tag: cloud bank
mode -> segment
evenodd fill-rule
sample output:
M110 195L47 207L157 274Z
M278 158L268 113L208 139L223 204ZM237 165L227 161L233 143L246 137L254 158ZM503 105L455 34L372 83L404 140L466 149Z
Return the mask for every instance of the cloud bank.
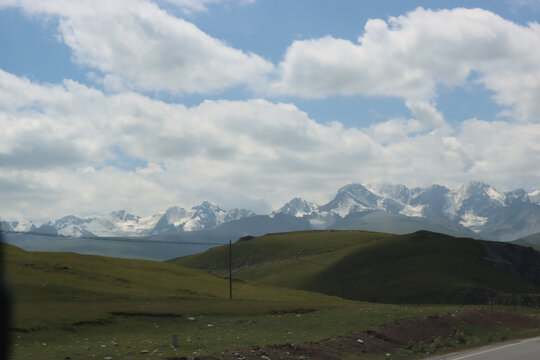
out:
M22 0L0 2L0 7L17 6L32 16L57 20L60 39L71 48L74 62L95 72L95 87L67 79L61 84L44 84L0 70L0 188L4 218L26 217L43 220L71 213L83 215L123 208L145 216L173 204L191 206L206 198L227 207L247 207L264 213L299 195L319 204L331 197L336 189L346 183L383 180L415 186L436 183L454 185L471 180L484 180L504 190L518 187L537 188L540 177L540 123L540 24L518 25L481 9L425 10L420 8L397 18L369 20L357 42L329 37L292 42L277 66L260 56L231 46L202 32L195 25L168 13L149 1L121 1L102 2ZM411 113L362 128L347 127L339 122L323 125L293 104L276 101L274 95L319 98L338 95L386 96L402 98ZM506 109L507 120L466 119L452 128L435 104L441 87L461 87L470 82L478 82L493 93L494 100ZM216 94L234 86L257 87L252 100L207 100L195 106L164 102L146 92ZM204 8L206 2L176 1L177 5L192 3Z
M456 184L468 179L484 179L495 184L509 187L535 184L540 175L534 164L540 162L540 124L492 122L475 119L464 121L459 129L453 130L438 126L445 121L436 110L424 104L410 104L414 119L397 119L365 129L346 128L339 122L322 126L292 104L276 103L261 99L241 101L206 101L194 107L165 103L130 91L111 95L72 81L57 85L40 84L0 71L0 125L3 130L0 136L0 184L3 194L4 210L13 217L26 212L40 218L52 213L58 216L67 213L93 213L97 208L110 209L126 207L141 214L147 214L174 203L192 205L205 198L229 206L251 206L261 213L277 207L294 195L302 195L314 201L324 202L339 186L352 181L386 180L415 185L434 183ZM115 166L127 155L138 160L138 164L130 167ZM401 133L385 133L394 122Z

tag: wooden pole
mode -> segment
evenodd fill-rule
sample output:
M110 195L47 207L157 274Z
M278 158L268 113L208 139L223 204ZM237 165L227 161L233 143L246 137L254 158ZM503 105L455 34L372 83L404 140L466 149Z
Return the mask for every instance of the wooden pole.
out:
M342 299L345 299L345 269L343 266L341 269L341 283L342 287L341 291Z
M229 245L229 290L230 300L232 300L232 240L230 240Z

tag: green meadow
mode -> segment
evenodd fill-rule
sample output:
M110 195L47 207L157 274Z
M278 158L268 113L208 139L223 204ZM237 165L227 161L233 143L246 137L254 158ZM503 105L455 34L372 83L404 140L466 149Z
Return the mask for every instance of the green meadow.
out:
M11 327L12 359L164 359L168 358L219 355L222 351L285 343L306 343L344 334L365 331L397 319L426 316L455 311L461 307L454 305L402 305L380 304L350 300L317 292L286 288L303 281L309 289L309 276L343 264L361 248L376 250L376 241L391 241L392 236L386 234L347 232L303 232L291 234L272 235L233 244L233 259L242 263L236 263L233 285L233 299L229 300L229 281L225 275L228 263L228 248L217 248L196 256L169 262L144 261L67 253L28 252L5 244L6 274L12 291L14 308ZM215 256L213 273L177 265L182 262L200 260L209 255ZM178 334L179 347L172 347L172 334ZM375 359L379 355L355 358ZM334 292L338 295L338 289L325 284ZM260 249L258 241L263 241L264 247ZM531 308L519 311L535 312ZM285 272L275 274L281 267ZM419 355L414 352L409 359Z
M7 276L13 294L14 314L12 325L13 359L75 359L80 358L147 359L152 353L157 357L208 355L227 349L291 342L311 341L339 334L371 328L396 318L427 315L452 310L452 306L408 307L361 303L315 293L279 288L238 280L233 281L233 301L229 300L229 279L169 263L137 260L132 260L68 253L47 253L29 252L4 244L7 267ZM171 339L173 334L179 334L179 348L172 347Z

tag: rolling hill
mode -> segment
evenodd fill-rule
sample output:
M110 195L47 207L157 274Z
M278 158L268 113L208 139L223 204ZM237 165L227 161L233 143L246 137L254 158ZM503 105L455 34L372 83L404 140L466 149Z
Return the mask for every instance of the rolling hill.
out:
M240 313L259 312L263 309L271 310L303 307L307 303L314 308L327 306L337 300L327 296L238 281L234 282L234 295L243 301L229 304L229 283L227 279L209 274L203 271L181 267L169 263L66 253L46 253L28 252L8 244L3 244L4 251L6 276L14 295L15 314L14 327L22 332L43 329L68 328L89 322L109 321L114 314L131 313L154 314L175 314L215 312L227 312Z
M357 231L306 231L281 234L272 234L235 243L232 248L234 277L272 285L319 292L352 299L391 303L484 303L497 298L498 302L515 301L518 294L536 294L540 292L540 253L528 248L504 243L481 241L422 231L405 235L395 235ZM218 274L225 274L228 270L228 246L211 249L203 253L172 260L174 264L206 270Z

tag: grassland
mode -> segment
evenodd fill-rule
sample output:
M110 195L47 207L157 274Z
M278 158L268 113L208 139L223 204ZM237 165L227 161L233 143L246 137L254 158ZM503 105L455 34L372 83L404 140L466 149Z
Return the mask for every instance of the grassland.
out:
M476 240L459 238L428 232L421 232L405 235L394 235L356 231L308 231L268 235L233 244L233 265L234 277L271 285L318 292L352 299L376 302L395 303L447 303L474 302L475 298L498 294L538 293L540 289L535 285L520 277L508 274L496 269L485 258L483 242ZM183 266L201 269L222 275L228 271L228 246L223 246L198 254L171 261Z
M172 263L123 259L67 253L43 253L27 252L12 246L4 245L7 275L12 291L15 308L12 326L12 352L14 360L25 359L160 359L185 356L205 356L229 350L288 343L308 343L343 334L365 331L397 319L427 316L455 311L459 307L448 305L390 305L351 301L316 293L261 285L248 280L235 279L233 286L233 301L229 300L228 280L221 275L212 275L204 271L182 267ZM330 248L338 252L343 243L355 245L357 241L353 235L340 239L342 244L329 245L323 236L307 249L299 247L294 250L298 257L323 255ZM253 255L260 259L272 257L277 260L283 256L283 246L276 246L264 254ZM179 334L179 348L171 347L172 334ZM363 355L355 358L375 359L379 355ZM390 236L383 234L370 234L384 240ZM418 352L411 352L407 357L414 358ZM299 233L300 237L309 237L309 233Z
M324 295L260 285L242 281L233 282L234 299L230 301L227 279L169 263L111 258L69 253L33 253L4 244L7 266L7 276L14 297L13 340L13 359L47 359L84 358L145 359L153 352L163 356L209 354L231 348L291 342L311 341L346 332L370 328L396 318L427 315L453 309L448 307L399 307L351 302ZM171 345L171 334L179 334L181 346L175 350ZM140 354L147 349L149 354Z

